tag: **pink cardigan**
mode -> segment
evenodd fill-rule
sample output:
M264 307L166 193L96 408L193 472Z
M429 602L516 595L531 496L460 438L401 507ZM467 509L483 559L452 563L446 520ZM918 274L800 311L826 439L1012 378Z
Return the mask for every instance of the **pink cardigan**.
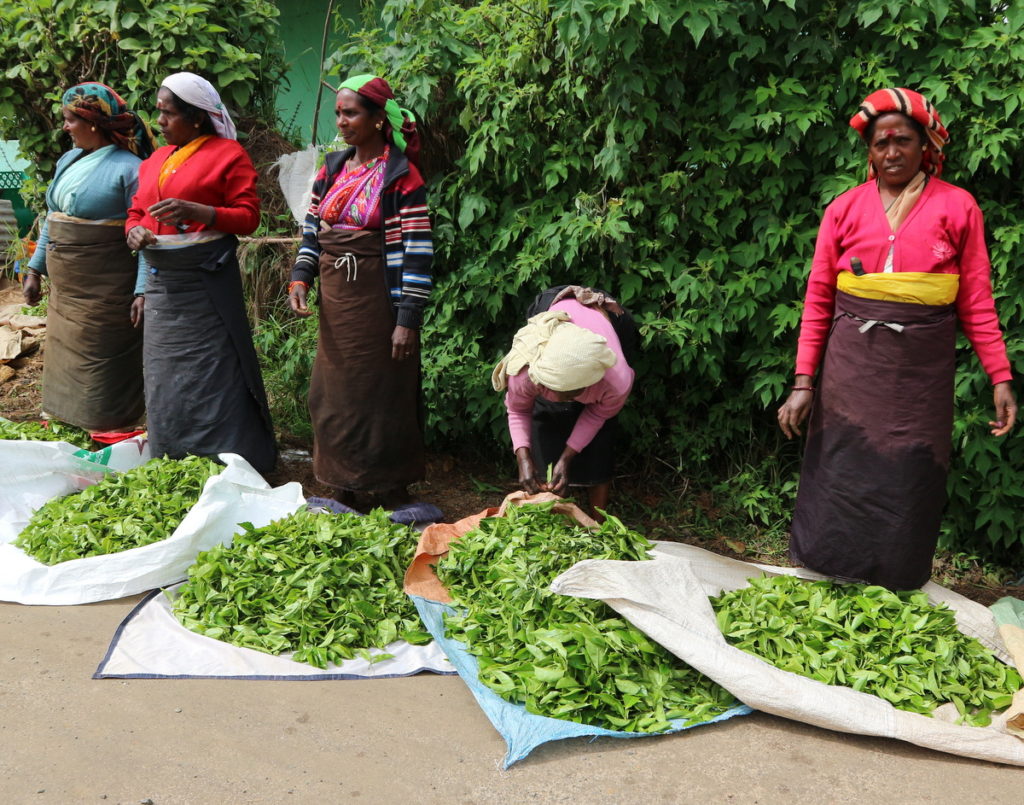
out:
M826 210L819 231L807 289L797 354L796 374L815 375L832 325L838 271L849 270L851 257L858 257L867 273L882 272L890 245L894 246L894 271L905 271L960 274L959 289L955 303L957 314L963 329L993 384L1011 379L1010 366L997 317L991 287L990 270L981 211L970 193L932 176L914 208L895 234L889 227L874 180L841 194Z
M604 337L617 358L615 365L608 369L601 380L585 389L574 400L585 404L567 441L567 445L578 453L587 446L607 420L619 412L628 398L635 374L626 361L619 340L609 319L601 312L585 306L573 299L566 299L552 305L549 310L569 312L573 323ZM549 390L532 383L525 368L519 374L509 377L505 400L508 416L508 424L514 451L521 447L531 447L531 427L533 404L537 396L556 402L557 396Z

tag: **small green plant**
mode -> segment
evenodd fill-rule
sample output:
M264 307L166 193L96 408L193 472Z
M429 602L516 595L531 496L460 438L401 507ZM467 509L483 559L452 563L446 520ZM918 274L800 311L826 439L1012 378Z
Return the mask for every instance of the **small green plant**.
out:
M278 432L285 439L308 443L313 437L307 404L310 377L317 348L318 322L316 314L301 319L290 312L281 311L258 322L253 335L254 344L259 358L273 421ZM310 305L315 306L315 294L310 295Z

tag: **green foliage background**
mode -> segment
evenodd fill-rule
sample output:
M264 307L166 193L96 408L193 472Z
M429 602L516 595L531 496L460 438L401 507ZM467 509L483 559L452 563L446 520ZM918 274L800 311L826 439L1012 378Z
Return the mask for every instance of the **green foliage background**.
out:
M1024 230L1019 182L1024 155L1018 118L1024 98L1024 4L942 0L551 0L490 1L391 0L383 5L381 27L364 31L334 57L338 70L367 69L389 77L401 99L424 119L436 242L438 284L426 330L425 388L433 437L467 442L504 441L500 396L489 390L488 373L511 339L533 294L553 284L572 281L612 290L642 323L643 349L636 390L623 418L636 454L654 457L698 480L778 472L797 458L796 445L780 445L773 417L791 376L803 292L820 214L829 200L865 179L865 151L846 122L869 91L892 85L920 89L938 106L952 134L944 177L974 193L986 215L997 301L1016 371L1024 369L1019 330L1024 314L1024 290L1015 264ZM1024 447L1017 436L998 443L986 434L992 398L976 358L962 341L947 535L956 545L1021 546L1015 517L1024 497ZM794 485L779 484L781 499L756 511L786 512Z
M25 192L39 206L42 188L52 175L56 160L69 144L60 132L60 99L65 89L86 80L109 84L143 117L150 116L160 79L171 73L188 69L211 79L230 109L274 122L274 93L285 67L276 28L278 9L267 0L222 3L206 0L171 2L164 0L0 0L0 66L4 79L0 84L0 138L19 140L21 153L31 161L31 180Z

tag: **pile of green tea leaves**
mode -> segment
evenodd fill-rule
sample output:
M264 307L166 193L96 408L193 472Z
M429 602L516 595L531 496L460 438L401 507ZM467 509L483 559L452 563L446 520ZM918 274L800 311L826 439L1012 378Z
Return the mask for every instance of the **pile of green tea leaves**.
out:
M97 483L78 493L49 501L36 511L13 543L44 564L51 565L83 557L115 553L163 540L171 535L198 500L207 479L224 468L208 458L189 456L183 459L156 458L139 467L123 472L109 474Z
M479 679L509 702L523 705L531 713L614 729L638 732L661 732L671 728L671 720L682 719L688 724L706 721L738 705L733 696L655 643L602 602L559 595L548 590L553 578L582 559L646 560L650 542L611 516L595 531L551 510L551 503L509 508L506 516L487 519L452 543L448 554L437 563L437 573L452 597L456 613L445 616L448 635L464 643L479 661Z
M74 426L50 420L46 426L37 422L27 422L15 423L0 417L0 440L55 441L64 441L85 449L91 448L92 442L90 434L86 431Z
M980 727L990 723L992 712L1004 709L1023 682L1017 671L998 660L976 640L958 631L954 612L945 605L932 605L920 590L895 593L879 586L811 582L788 576L752 578L749 586L712 599L718 625L728 642L782 669L830 684L841 685L878 696L900 709L928 715L942 703L955 702L962 723Z
M369 655L368 648L382 648L399 639L419 646L431 641L412 603L403 590L404 573L413 556L419 536L411 528L391 522L383 510L378 509L365 516L350 514L319 514L303 510L258 529L243 523L244 533L235 537L231 546L218 546L199 555L173 603L174 614L187 629L231 644L275 654L293 652L292 659L322 668L359 656L372 662L390 658L388 654Z

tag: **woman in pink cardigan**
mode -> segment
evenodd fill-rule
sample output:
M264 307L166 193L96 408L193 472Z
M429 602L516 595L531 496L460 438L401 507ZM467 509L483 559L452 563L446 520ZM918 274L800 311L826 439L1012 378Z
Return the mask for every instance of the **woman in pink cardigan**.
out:
M995 419L989 423L994 437L1008 434L1017 416L1009 363L995 309L981 212L971 194L941 180L942 148L949 139L937 112L923 96L907 89L887 89L870 94L850 122L868 145L869 181L841 195L824 211L808 283L792 392L778 413L779 425L789 439L800 434L800 425L810 415L807 442L791 535L790 553L796 562L838 579L874 583L894 589L913 589L928 581L940 525L951 446L956 325L958 320L993 384Z
M564 496L569 486L587 488L589 501L581 504L594 516L607 507L614 468L613 421L630 394L635 374L627 360L635 342L636 330L630 314L603 292L579 286L558 286L541 293L528 310L529 322L516 333L511 350L494 369L491 381L495 390L504 391L509 430L523 489L532 494L545 490Z

